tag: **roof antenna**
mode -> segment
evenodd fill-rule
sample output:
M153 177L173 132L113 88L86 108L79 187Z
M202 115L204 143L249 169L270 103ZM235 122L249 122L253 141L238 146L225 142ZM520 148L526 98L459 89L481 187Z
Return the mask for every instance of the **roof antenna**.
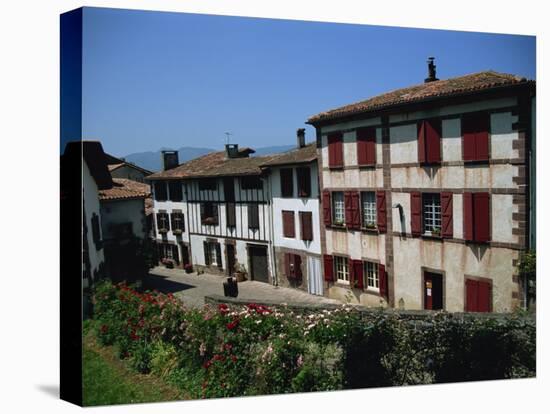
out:
M434 57L428 57L428 62L427 60L428 66L428 77L423 82L427 83L439 80L436 76L436 66L434 63Z
M230 138L229 139L230 135L234 135L233 134L229 132L224 132L224 133L226 136L226 145L229 144Z

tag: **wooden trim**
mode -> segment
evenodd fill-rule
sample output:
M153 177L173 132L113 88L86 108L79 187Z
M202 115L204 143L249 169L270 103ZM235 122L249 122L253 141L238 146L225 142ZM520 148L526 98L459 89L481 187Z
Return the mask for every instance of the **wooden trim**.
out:
M422 310L426 310L425 307L424 291L425 285L425 273L427 272L441 275L442 281L442 309L440 310L446 311L446 271L438 269L428 267L424 266L421 266L421 306Z

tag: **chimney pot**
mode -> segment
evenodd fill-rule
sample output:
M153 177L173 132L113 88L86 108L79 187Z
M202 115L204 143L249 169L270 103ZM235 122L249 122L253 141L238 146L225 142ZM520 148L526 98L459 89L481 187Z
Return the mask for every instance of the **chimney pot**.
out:
M429 57L427 62L428 64L428 77L423 82L427 83L439 80L436 76L436 66L434 63L435 58L433 57Z
M305 128L301 128L297 129L297 148L301 148L305 147Z
M163 150L161 153L162 166L162 170L164 171L169 170L178 166L179 164L179 158L178 151L170 150Z

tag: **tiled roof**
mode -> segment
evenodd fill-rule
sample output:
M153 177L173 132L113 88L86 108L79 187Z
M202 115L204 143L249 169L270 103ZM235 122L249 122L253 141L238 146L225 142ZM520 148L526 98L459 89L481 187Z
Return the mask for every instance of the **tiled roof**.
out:
M108 167L109 171L112 171L124 165L124 163L120 163L118 164L109 164Z
M425 83L397 90L373 97L369 99L330 110L317 114L309 118L307 123L313 123L352 115L364 112L369 112L387 108L396 105L418 102L431 99L445 97L467 93L487 90L500 87L522 84L534 83L534 81L514 75L495 72L493 71L486 71L459 77Z
M145 198L151 195L150 185L127 179L113 178L113 187L109 189L99 191L99 200L121 200L126 199Z
M155 173L147 177L147 179L175 179L209 177L228 176L251 175L258 175L262 172L260 166L273 159L275 156L248 157L232 158L226 158L225 151L220 151L207 154L184 163L172 169ZM239 152L251 150L242 148Z
M296 148L280 154L275 155L273 159L264 163L262 166L266 166L267 167L271 166L284 165L306 163L312 162L317 159L316 143L312 142L301 148Z
M128 162L124 161L120 163L109 164L108 167L110 172L114 171L115 170L124 166L128 166L129 167L137 170L141 172L146 175L152 174L152 171L147 170L135 164Z

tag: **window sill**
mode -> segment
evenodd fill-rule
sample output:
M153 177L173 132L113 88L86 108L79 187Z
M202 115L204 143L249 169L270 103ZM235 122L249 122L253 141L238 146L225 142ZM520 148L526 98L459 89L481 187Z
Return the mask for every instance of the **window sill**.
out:
M489 163L489 159L478 159L474 160L463 160L465 166L472 165L483 164L487 164Z
M358 164L358 168L360 169L371 170L376 169L376 164Z
M329 228L335 230L347 230L346 226L344 225L334 224L330 224L332 225L326 225L326 228Z
M184 231L178 229L176 230L171 231L173 232L173 234L177 235L181 235L183 232Z
M334 165L329 165L329 169L332 170L342 170L344 169L344 165L336 165L338 166Z
M422 234L421 233L421 237L424 239L439 240L443 240L443 237L440 235Z
M433 161L429 162L428 161L422 162L419 163L419 166L422 167L440 167L441 165L441 160L437 161Z
M167 234L168 232L168 230L166 229L158 229L158 233L161 234Z
M374 227L376 228L361 227L361 231L368 233L379 234L379 232L378 228Z

